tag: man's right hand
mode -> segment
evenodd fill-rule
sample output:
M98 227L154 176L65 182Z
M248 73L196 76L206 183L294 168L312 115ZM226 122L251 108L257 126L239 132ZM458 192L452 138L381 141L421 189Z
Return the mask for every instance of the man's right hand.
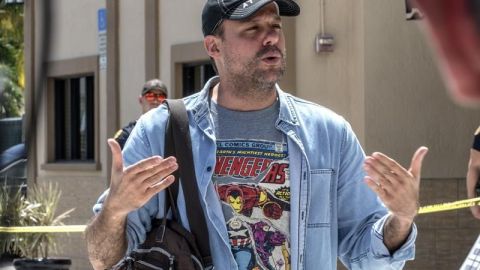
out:
M125 216L130 212L141 207L151 199L154 195L168 187L175 180L172 174L178 167L175 157L169 157L164 159L159 156L154 156L140 161L124 169L121 149L118 143L113 139L107 140L112 153L112 161L110 190L104 204L104 208L114 215Z
M113 139L109 139L108 142L112 152L112 170L110 188L109 192L103 204L102 210L92 221L87 227L86 231L87 247L90 261L95 269L108 269L120 261L125 254L127 247L127 242L125 230L126 218L128 213L141 207L156 194L170 185L174 180L172 173L176 170L178 166L174 157L164 159L158 156L151 157L140 161L126 168L123 167L123 161L120 145Z

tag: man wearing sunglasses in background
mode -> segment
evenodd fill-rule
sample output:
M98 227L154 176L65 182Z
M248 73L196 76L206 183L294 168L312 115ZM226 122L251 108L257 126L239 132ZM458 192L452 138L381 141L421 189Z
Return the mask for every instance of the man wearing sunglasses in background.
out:
M142 115L150 110L155 108L162 104L167 97L167 87L163 82L158 79L153 79L146 82L143 87L141 94L138 98L140 104L142 108ZM131 132L135 126L137 121L135 120L116 132L114 139L118 142L122 149Z

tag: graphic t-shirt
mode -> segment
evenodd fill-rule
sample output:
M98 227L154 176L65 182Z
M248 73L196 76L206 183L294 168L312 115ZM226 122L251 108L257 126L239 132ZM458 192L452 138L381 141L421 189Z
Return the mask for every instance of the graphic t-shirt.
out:
M217 150L216 163L213 181L222 205L230 241L232 252L240 269L290 269L289 225L290 215L290 188L288 150L286 141L283 134L274 127L278 114L278 102L266 109L260 111L248 112L232 111L221 107L212 102L212 113L217 135Z

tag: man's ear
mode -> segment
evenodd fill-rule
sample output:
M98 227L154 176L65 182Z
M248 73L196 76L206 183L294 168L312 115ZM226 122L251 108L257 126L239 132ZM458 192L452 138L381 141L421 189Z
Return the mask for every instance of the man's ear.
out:
M219 48L219 44L220 40L219 38L212 35L209 35L204 38L204 46L207 53L211 58L214 58L218 56L220 52Z
M142 104L142 95L139 95L138 97L138 101L141 106Z

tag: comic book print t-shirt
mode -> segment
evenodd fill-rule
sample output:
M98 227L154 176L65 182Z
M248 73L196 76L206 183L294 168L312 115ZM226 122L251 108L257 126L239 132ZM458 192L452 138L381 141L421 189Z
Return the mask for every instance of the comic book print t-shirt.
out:
M221 201L231 245L232 252L240 269L290 269L290 233L289 229L290 211L290 192L288 147L283 134L275 128L275 122L278 116L278 102L265 110L250 112L241 112L228 110L212 102L212 114L216 128L217 142L216 164L213 179L214 185Z

